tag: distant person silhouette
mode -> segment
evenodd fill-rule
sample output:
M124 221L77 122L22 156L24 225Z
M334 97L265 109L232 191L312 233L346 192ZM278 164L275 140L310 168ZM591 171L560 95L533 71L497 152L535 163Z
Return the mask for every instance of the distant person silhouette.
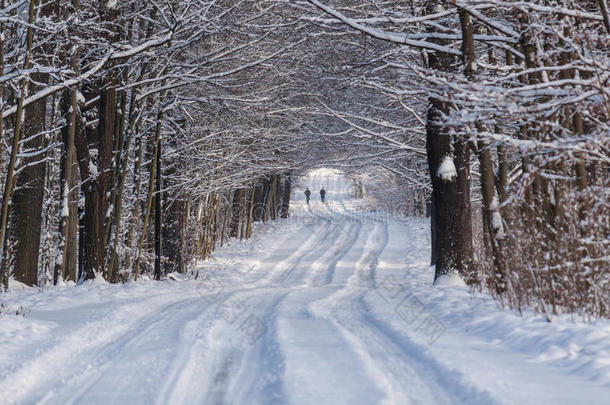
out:
M321 202L322 200L323 204L325 202L325 198L326 192L323 186L320 191Z
M305 192L304 193L306 197L306 201L309 206L309 204L311 194L311 190L310 192L309 188L306 188Z

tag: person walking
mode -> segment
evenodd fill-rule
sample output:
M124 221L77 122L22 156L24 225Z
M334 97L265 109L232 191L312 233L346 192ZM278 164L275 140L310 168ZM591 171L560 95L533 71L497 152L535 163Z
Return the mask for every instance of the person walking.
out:
M309 204L311 194L311 192L308 187L307 187L304 193L306 197L306 201L309 206Z
M321 200L324 204L325 198L325 196L326 192L323 186L320 191L320 194Z

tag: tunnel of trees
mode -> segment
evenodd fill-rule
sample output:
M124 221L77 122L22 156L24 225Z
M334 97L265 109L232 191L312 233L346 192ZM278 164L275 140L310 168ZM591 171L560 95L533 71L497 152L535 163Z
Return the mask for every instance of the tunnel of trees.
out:
M24 284L42 286L101 277L115 283L146 276L161 279L171 272L186 272L191 262L208 257L231 238L250 238L254 223L287 218L292 180L309 168L324 165L340 168L357 179L366 174L387 197L386 208L398 215L424 215L428 204L432 231L431 261L438 277L455 272L474 288L485 290L509 307L529 306L546 315L569 311L597 317L610 315L610 25L606 0L462 0L375 1L371 0L166 0L155 2L104 0L0 0L0 183L3 187L0 223L0 278L4 289L11 278Z

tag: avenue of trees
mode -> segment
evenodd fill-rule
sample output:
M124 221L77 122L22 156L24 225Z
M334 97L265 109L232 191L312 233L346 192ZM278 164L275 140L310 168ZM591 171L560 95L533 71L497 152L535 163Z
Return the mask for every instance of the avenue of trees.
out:
M291 182L298 171L322 164L340 167L353 174L376 172L404 201L410 214L423 214L427 201L431 212L432 258L437 277L458 272L470 285L486 290L511 308L532 307L548 317L563 311L598 316L610 316L610 25L606 0L414 0L409 2L390 0L167 0L156 2L101 0L0 0L0 179L2 187L0 221L0 280L5 288L10 277L29 285L43 285L101 277L113 282L186 270L192 259L207 257L229 238L250 238L253 223L287 216Z
M280 41L273 28L258 29L266 13L256 2L180 1L147 2L131 1L24 1L2 1L0 8L0 119L3 191L0 227L2 283L6 288L10 275L24 284L37 285L102 276L113 282L152 273L158 278L169 271L184 271L191 257L205 257L228 237L249 237L253 221L272 219L286 214L290 185L288 155L295 146L273 132L264 115L269 96L264 93L266 62L299 42Z
M362 72L361 87L373 88L406 104L415 99L425 118L425 145L432 193L432 261L436 266L436 278L455 271L472 284L486 289L512 307L530 306L548 316L564 311L607 317L610 312L610 126L610 28L606 1L506 1L494 0L397 2L308 0L318 10L307 17L318 24L396 45L392 50L386 48L360 63L369 67ZM482 225L473 229L473 213L477 209L481 210ZM478 233L483 241L476 250L473 243ZM358 122L349 123L356 130Z

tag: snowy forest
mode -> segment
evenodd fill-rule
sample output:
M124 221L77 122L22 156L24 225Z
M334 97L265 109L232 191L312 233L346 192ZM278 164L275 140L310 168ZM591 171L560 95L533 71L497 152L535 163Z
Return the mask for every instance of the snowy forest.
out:
M0 0L0 404L388 404L608 404L610 393L610 18L607 0Z
M2 285L7 289L12 281L41 287L102 277L112 284L186 271L194 261L206 258L231 238L248 239L255 223L288 217L292 178L303 171L324 165L344 169L355 178L373 173L378 191L386 197L387 209L407 216L431 216L431 263L436 265L435 278L457 272L472 288L487 292L508 308L531 308L548 317L565 311L595 318L610 316L610 24L606 0L518 1L489 0L439 1L310 0L306 1L264 0L99 1L0 0L0 179L3 187L0 225Z

